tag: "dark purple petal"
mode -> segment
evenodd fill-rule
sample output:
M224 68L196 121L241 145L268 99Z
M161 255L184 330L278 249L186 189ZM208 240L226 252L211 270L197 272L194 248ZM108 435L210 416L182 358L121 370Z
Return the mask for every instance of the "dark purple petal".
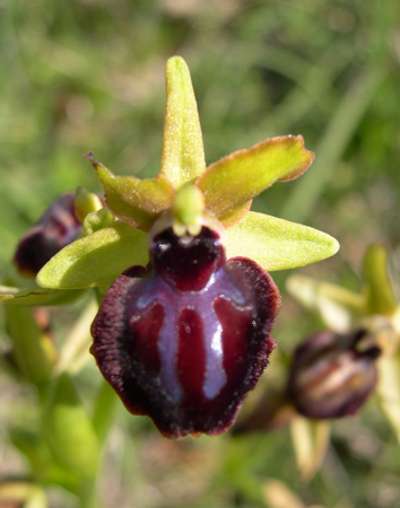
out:
M224 251L217 234L206 227L195 240L188 237L186 244L175 238L171 230L156 239L168 248L153 244L153 266L144 276L133 270L126 272L116 280L106 295L92 327L93 342L92 351L103 374L117 392L128 409L135 414L145 414L151 417L161 432L170 438L201 432L212 434L223 432L230 426L245 395L256 383L267 364L274 343L269 335L279 302L279 293L271 278L249 259L235 258L225 262ZM185 269L189 270L185 279Z
M370 344L370 338L365 330L358 330L348 335L340 335L330 331L318 333L312 336L299 346L295 351L288 384L288 391L290 398L298 411L306 417L319 419L345 417L354 414L364 403L374 389L377 379L377 370L374 362L381 352L375 344Z
M14 263L16 264L18 271L25 275L33 276L37 274L42 267L61 249L76 239L79 235L81 230L81 226L75 214L74 207L74 194L65 194L56 200L46 211L35 226L28 230L19 242L14 257Z

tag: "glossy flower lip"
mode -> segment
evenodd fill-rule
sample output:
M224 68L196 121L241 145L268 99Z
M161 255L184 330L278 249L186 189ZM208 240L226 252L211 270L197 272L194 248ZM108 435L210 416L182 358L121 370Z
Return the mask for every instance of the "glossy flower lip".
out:
M375 387L377 380L376 360L380 353L380 348L373 344L368 344L368 335L365 330L361 329L349 334L341 335L328 331L315 334L298 346L295 351L288 384L288 393L290 399L300 414L309 418L320 419L339 418L352 415L364 404Z
M81 226L79 221L76 216L74 209L74 194L64 194L51 204L39 220L37 224L27 231L19 242L14 255L14 262L17 268L20 273L29 276L35 276L43 266L59 251L64 247L75 240L80 234Z
M223 247L214 231L204 227L200 234L193 238L179 238L169 229L154 236L151 252L152 265L146 271L136 267L126 272L117 279L107 293L92 327L94 342L91 350L103 374L117 392L130 412L150 416L161 432L168 437L178 437L195 433L218 434L230 427L245 395L255 384L266 366L274 343L269 334L279 303L279 293L271 278L249 259L235 258L226 261ZM190 271L186 281L180 267ZM161 253L169 251L172 255L164 259Z

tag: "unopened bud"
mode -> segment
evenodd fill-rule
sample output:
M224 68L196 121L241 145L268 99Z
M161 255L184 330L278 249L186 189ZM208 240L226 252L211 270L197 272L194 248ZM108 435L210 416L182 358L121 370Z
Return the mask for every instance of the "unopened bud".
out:
M295 351L289 378L288 389L289 397L298 411L306 417L318 419L337 418L352 415L362 406L374 389L377 379L377 372L375 361L381 351L370 335L364 330L358 330L350 334L342 335L329 331L318 333L312 336L300 345Z

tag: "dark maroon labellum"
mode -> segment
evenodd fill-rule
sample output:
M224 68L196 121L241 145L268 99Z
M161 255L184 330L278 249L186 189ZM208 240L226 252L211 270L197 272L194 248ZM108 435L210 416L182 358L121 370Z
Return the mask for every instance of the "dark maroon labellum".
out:
M151 266L144 272L136 267L127 271L116 280L106 295L92 326L94 342L91 350L104 376L116 390L130 412L150 416L161 432L169 438L202 432L210 434L220 433L230 426L245 395L256 383L267 364L274 343L269 335L279 302L279 293L272 279L251 260L244 258L234 258L227 261L218 233L204 226L199 235L178 237L168 228L154 237L150 248Z
M300 345L295 351L288 384L288 391L290 399L300 413L309 418L321 419L345 417L353 414L362 406L374 389L377 379L377 372L375 361L381 351L375 344L370 342L370 337L365 330L358 330L347 335L340 335L330 331L318 333L312 336Z
M52 203L35 226L28 230L19 242L13 258L19 272L25 275L31 276L35 276L46 263L61 249L76 239L79 235L81 230L81 226L74 212L74 194L65 194Z

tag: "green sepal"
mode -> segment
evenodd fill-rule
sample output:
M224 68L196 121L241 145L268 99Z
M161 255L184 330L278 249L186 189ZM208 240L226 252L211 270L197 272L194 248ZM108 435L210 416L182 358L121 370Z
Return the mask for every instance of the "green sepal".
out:
M305 172L311 164L315 155L304 147L304 141L302 136L283 136L269 139L246 149L236 151L209 166L206 171L198 180L198 184L205 197L206 208L218 218L222 218L233 209L245 203L279 180L286 181L296 178Z
M116 176L104 166L97 161L91 160L94 166L101 183L104 189L107 205L113 213L124 221L144 229L149 229L158 215L170 207L173 199L174 191L171 185L165 178L160 177L153 179L141 179L131 176Z
M52 339L46 331L42 330L35 318L32 309L28 307L11 305L7 303L4 307L6 328L9 336L12 342L12 352L17 365L25 380L38 386L42 386L51 379L51 377L56 358L56 351Z
M385 248L381 245L377 244L369 245L363 260L363 273L365 284L365 289L367 304L367 311L371 314L392 314L396 309L397 303L388 271L388 257Z
M268 271L273 271L289 269L299 267L325 259L335 254L339 248L339 244L333 237L312 228L256 212L249 212L239 223L226 230L224 234L224 243L228 257L244 256L252 259Z
M185 62L181 57L176 56L169 59L166 66L166 105L162 157L160 174L168 180L176 189L193 180L203 173L206 168L201 128L196 101L193 89L189 70Z
M65 469L73 472L84 480L94 478L98 465L100 448L96 433L91 420L86 412L71 378L66 374L62 374L53 383L46 406L44 409L42 422L43 440L48 446L56 463Z
M322 282L313 278L301 275L292 275L287 279L286 286L289 293L308 309L317 312L325 323L328 328L340 333L345 333L350 330L354 321L360 318L365 309L365 300L361 294L355 293L340 286L330 283Z
M232 226L241 221L250 210L252 205L252 200L250 200L245 203L238 206L230 210L225 214L219 217L219 221L224 225L224 227L228 228Z
M117 224L112 227L104 228L92 234L77 240L67 246L59 252L42 268L37 277L37 282L41 287L64 289L78 289L98 286L102 288L109 286L111 282L127 268L134 265L146 265L148 261L148 235L125 224Z
M20 289L15 287L5 286L0 286L0 302L6 302L10 305L37 306L44 306L61 305L72 302L82 295L82 291L70 290L54 290L38 288L32 289Z

